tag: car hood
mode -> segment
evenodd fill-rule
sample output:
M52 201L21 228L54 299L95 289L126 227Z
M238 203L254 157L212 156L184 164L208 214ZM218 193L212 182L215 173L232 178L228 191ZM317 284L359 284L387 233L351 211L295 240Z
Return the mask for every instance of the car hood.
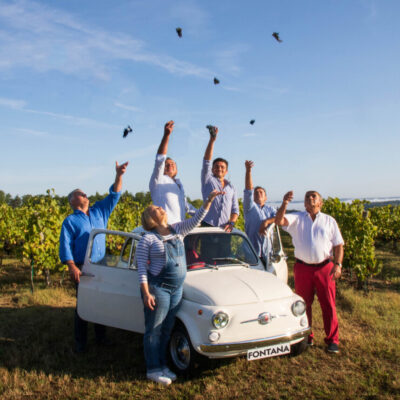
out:
M254 303L287 297L292 295L293 293L289 286L270 273L243 267L222 267L217 270L210 270L192 271L187 274L184 285L184 291L183 295L184 299L204 305L218 305L223 306Z

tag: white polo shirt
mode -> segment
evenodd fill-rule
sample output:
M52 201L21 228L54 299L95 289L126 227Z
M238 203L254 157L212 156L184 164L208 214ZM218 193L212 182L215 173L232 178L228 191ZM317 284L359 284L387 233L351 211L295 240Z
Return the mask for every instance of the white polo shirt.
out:
M291 235L293 244L295 249L294 253L296 258L310 264L317 264L322 262L332 255L332 248L336 246L344 243L341 233L334 218L321 212L317 213L314 222L308 212L304 211L284 215L290 225L281 227Z
M167 212L168 218L168 223L171 224L185 220L185 213L187 212L193 216L197 209L187 202L182 183L179 179L174 179L164 174L164 170L166 158L167 155L157 154L154 169L149 184L152 200L154 205L161 207Z

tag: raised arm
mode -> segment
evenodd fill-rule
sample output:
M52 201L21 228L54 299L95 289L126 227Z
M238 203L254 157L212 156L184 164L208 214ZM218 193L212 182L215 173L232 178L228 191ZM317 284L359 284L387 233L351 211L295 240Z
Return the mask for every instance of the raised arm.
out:
M164 134L158 149L157 154L159 154L166 155L168 150L168 145L170 136L174 128L174 121L170 120L172 121L167 122L164 127Z
M113 187L113 191L116 192L120 192L122 188L122 176L125 172L128 165L128 162L123 163L125 164L119 165L117 161L116 164L116 176L115 181Z
M215 143L218 132L218 128L216 126L215 131L215 136L211 135L211 133L210 132L210 137L204 156L204 160L211 161L213 154L214 143Z
M253 183L252 179L251 170L254 165L254 162L252 161L245 161L246 174L245 177L245 189L248 190L252 190L253 188Z
M185 236L201 222L206 215L212 203L216 196L223 194L225 192L220 192L214 189L208 196L201 207L198 209L193 217L172 225L174 228L180 235Z
M293 191L289 191L284 195L282 204L280 208L279 208L275 217L275 224L279 226L288 226L289 224L288 220L285 218L285 214L287 209L288 204L293 200Z

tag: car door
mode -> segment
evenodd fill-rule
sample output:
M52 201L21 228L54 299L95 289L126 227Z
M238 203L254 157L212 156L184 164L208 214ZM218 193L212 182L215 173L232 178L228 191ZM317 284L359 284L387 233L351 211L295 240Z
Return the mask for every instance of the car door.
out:
M273 273L281 280L287 284L288 276L287 257L284 252L282 245L280 234L279 227L274 224L270 224L272 225L267 229L267 236L269 240L269 256L267 262L267 271Z
M141 236L133 233L95 229L90 234L87 251L78 289L77 308L79 316L84 320L112 327L143 333L144 329L144 322L143 305L140 293L140 287L138 279L135 254L136 248ZM105 243L105 250L100 260L94 260L91 256L93 246L99 247L100 242Z

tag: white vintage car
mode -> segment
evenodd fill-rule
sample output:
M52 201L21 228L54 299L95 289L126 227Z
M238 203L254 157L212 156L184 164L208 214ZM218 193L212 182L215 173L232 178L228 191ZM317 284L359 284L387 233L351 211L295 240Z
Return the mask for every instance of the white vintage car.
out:
M268 230L271 246L270 256L266 267L262 264L246 235L237 229L229 234L218 228L195 228L185 239L185 246L188 270L184 285L183 300L171 338L169 346L170 359L176 372L185 372L192 368L198 357L219 358L246 355L249 360L287 354L298 354L306 348L306 341L310 330L305 311L305 304L301 297L293 293L287 284L287 272L286 257L283 251L278 228L273 225ZM139 229L132 233L96 229L91 232L78 294L78 314L85 320L144 334L144 314L137 273L135 250L143 230ZM92 247L96 246L96 241L106 239L106 255L99 261L91 259Z

